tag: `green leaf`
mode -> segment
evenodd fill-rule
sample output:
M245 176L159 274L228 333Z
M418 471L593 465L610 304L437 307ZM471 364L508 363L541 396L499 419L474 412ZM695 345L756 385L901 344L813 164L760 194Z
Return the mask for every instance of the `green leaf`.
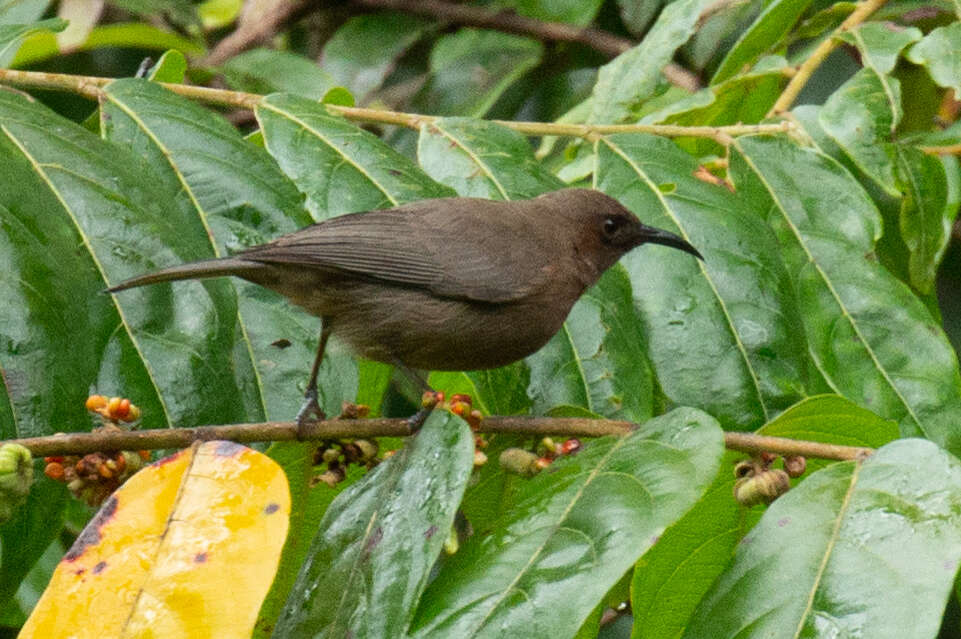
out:
M727 427L756 427L802 396L808 360L790 279L779 257L775 238L750 208L727 190L694 178L698 163L667 139L635 134L620 134L602 138L596 145L599 160L595 187L619 200L647 224L681 234L705 255L704 263L669 247L643 246L622 258L633 285L634 302L643 319L650 358L663 392L676 404L699 406L718 418Z
M890 138L902 116L900 84L896 79L879 75L871 69L865 68L858 72L828 98L819 113L818 119L825 132L840 146L860 170L873 179L892 196L897 197L901 194L895 180L895 151Z
M522 484L514 506L490 535L472 537L443 567L422 598L413 624L414 636L485 637L521 636L571 638L609 590L656 540L663 529L684 513L699 497L716 472L722 449L721 433L714 418L694 409L682 408L644 423L639 430L624 438L607 437L590 442L580 453L554 462L549 470Z
M783 413L760 429L758 434L859 447L878 448L898 438L899 434L897 423L879 416L840 396L834 395L818 395L803 400ZM827 462L811 459L814 464Z
M961 49L961 22L954 22L946 26L935 28L920 41L912 46L906 54L907 59L916 64L925 66L935 83L940 86L953 89L956 94L961 94L961 58L958 54Z
M565 187L564 183L546 170L534 157L527 139L519 133L495 123L465 118L441 118L421 127L418 145L418 161L427 174L439 182L450 186L461 196L495 199L524 199Z
M648 0L618 0L617 3L621 19L628 31L633 35L640 38L644 33L647 27L657 14L663 7L661 0L654 1Z
M712 85L725 81L744 71L756 62L761 56L770 51L780 43L792 29L799 18L811 3L811 0L774 0L768 4L754 22L727 53L711 80Z
M405 447L341 494L328 509L273 636L287 637L402 636L410 623L416 603L426 585L432 567L453 524L455 512L470 476L474 451L473 436L465 422L445 411L434 411L417 435L408 439Z
M18 24L23 25L35 22L40 19L45 12L50 3L50 0L4 0L0 5L0 24L5 25L14 25Z
M632 283L623 267L615 265L602 275L597 284L586 292L574 306L562 329L541 350L525 359L531 370L528 393L533 401L533 413L547 415L556 414L557 407L579 407L595 415L640 422L653 415L654 381L644 350L645 338L642 322L632 303Z
M346 87L362 102L373 91L379 88L392 70L397 59L429 29L429 22L405 13L386 12L355 16L346 21L323 46L322 67L337 83Z
M187 63L183 53L177 50L170 50L165 52L153 66L150 71L148 79L154 82L165 83L173 83L178 84L183 83L187 68Z
M233 319L217 320L218 312L230 306L230 292L217 283L172 291L163 288L135 293L140 302L120 310L112 297L101 294L106 285L147 270L159 260L170 262L206 256L204 247L177 225L175 212L155 187L153 170L125 150L104 141L17 93L0 92L0 196L0 282L7 305L0 328L0 349L5 390L12 406L13 424L3 424L5 437L51 434L56 430L75 431L91 428L84 401L90 390L129 397L142 408L145 427L160 427L172 423L212 423L245 416L234 398L239 394L229 357L233 344Z
M186 55L202 56L206 49L195 41L144 23L114 23L95 27L86 40L71 51L85 51L116 47L160 50L177 49ZM61 53L54 34L47 32L33 34L26 40L10 65L14 67L21 67L38 63Z
M901 52L907 46L921 39L923 35L919 28L911 27L905 27L889 22L867 22L859 25L849 30L842 31L836 36L842 41L857 47L861 54L863 65L874 70L880 77L889 74L894 70Z
M14 518L0 525L0 602L10 601L28 573L50 544L61 532L64 520L64 511L69 495L64 485L47 479L42 474L43 463L39 459L34 465L35 474L41 477L31 488L26 504L17 509Z
M856 180L833 160L815 151L802 149L782 139L752 137L738 139L732 146L730 169L742 198L757 211L765 212L779 239L786 264L795 281L812 358L834 391L886 418L898 420L903 436L922 434L954 452L961 452L961 440L956 424L961 415L961 384L956 356L938 324L932 318L919 299L874 260L873 249L881 230L878 211Z
M632 588L632 611L635 617L633 639L679 637L688 624L695 609L715 580L727 567L741 538L755 523L764 509L760 505L748 510L742 507L732 498L735 477L732 471L736 462L744 458L744 453L728 452L723 459L719 473L710 489L686 515L669 529L636 566ZM879 447L898 437L898 425L835 395L821 395L802 400L759 429L758 434L861 447ZM808 459L808 472L826 465L826 460Z
M428 379L431 388L443 391L449 395L460 393L470 395L474 407L484 415L513 415L527 413L532 403L526 393L530 380L530 372L523 360L504 367L493 369L460 372L446 371L432 371Z
M103 104L104 134L109 139L137 152L157 173L156 184L166 192L165 201L177 205L202 239L213 244L206 250L220 256L262 243L313 222L304 208L301 195L262 148L245 142L239 133L222 118L188 100L146 81L127 79L109 84ZM236 278L238 331L237 353L234 366L252 369L246 387L257 407L253 415L266 413L268 419L291 419L302 401L303 387L315 352L320 328L319 321L272 292ZM320 369L321 406L336 415L343 401L356 397L357 372L354 360L346 354L332 348Z
M746 124L762 122L788 80L782 70L787 66L786 59L772 56L758 63L754 70L707 88L642 118L642 123L659 123L689 126L717 126L742 123ZM718 143L708 138L678 139L678 145L697 157L712 154L723 155L723 150Z
M640 44L623 53L600 69L597 82L594 88L592 108L588 121L592 123L617 123L629 118L634 107L651 96L661 75L661 71L672 59L675 51L691 37L695 30L699 14L710 4L710 0L678 0L667 5L660 14L657 20Z
M911 285L920 292L928 294L933 291L937 270L948 244L953 217L957 210L957 204L949 203L948 180L944 164L940 158L925 153L915 147L897 145L897 177L903 193L899 222L901 235L910 252L908 265Z
M428 112L441 115L483 117L508 88L531 69L540 63L544 50L542 43L527 38L494 31L463 28L454 33L438 37L430 56L430 76L425 88L415 101L415 107Z
M378 138L339 117L330 115L324 106L297 96L277 94L266 97L254 110L261 125L267 150L277 161L281 168L307 197L307 207L316 220L322 220L344 213L385 208L416 200L454 195L452 190L433 181L409 160L395 151Z
M772 505L759 523L741 543L731 567L721 576L697 610L684 637L753 636L787 637L860 636L879 638L924 638L936 636L961 554L961 467L957 460L927 441L909 440L890 443L864 462L837 463L810 476Z
M8 24L0 23L0 67L7 67L16 55L19 48L25 39L35 34L58 32L63 31L67 26L67 21L57 18L52 18L41 21L25 24Z
M315 482L314 456L317 452L317 442L273 442L266 454L283 468L290 488L291 496L290 520L288 533L280 563L270 589L262 604L254 634L255 639L269 637L293 586L300 568L303 564L325 512L335 498L362 476L363 468L356 465L350 467L346 479L333 488L322 482Z
M521 15L543 21L568 23L580 26L587 26L594 20L604 0L510 0L512 1L499 3L504 4Z
M314 100L320 100L334 85L333 78L312 61L302 56L286 51L263 48L256 48L237 55L226 61L223 66L224 77L231 86L239 90L262 94L277 92L285 92L302 96Z

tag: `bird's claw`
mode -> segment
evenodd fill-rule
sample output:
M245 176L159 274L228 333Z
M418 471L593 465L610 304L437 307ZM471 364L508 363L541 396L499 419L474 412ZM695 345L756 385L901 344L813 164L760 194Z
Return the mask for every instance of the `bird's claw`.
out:
M305 393L304 402L301 406L295 418L297 425L297 429L298 439L302 440L306 438L305 428L312 422L326 419L326 415L318 403L318 396L316 388L312 388Z

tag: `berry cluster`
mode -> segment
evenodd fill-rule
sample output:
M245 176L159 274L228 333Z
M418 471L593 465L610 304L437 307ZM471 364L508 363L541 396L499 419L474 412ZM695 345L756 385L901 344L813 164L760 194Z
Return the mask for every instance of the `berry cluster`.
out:
M150 461L150 452L140 451L95 452L82 455L45 456L46 465L44 471L49 478L65 483L74 496L96 508L128 478ZM85 402L86 409L99 417L102 423L93 432L122 429L118 422L132 423L140 419L141 410L125 398L91 395Z
M499 460L501 466L508 472L527 477L535 475L548 467L556 458L577 453L583 448L582 442L576 438L569 438L558 444L551 437L545 437L541 441L534 452L518 448L508 448L501 453Z
M791 455L783 456L783 469L770 467L778 458L776 454L765 452L749 460L743 460L736 465L734 471L736 479L733 491L735 499L741 504L747 506L771 503L790 489L790 479L800 477L806 470L806 460L803 456Z

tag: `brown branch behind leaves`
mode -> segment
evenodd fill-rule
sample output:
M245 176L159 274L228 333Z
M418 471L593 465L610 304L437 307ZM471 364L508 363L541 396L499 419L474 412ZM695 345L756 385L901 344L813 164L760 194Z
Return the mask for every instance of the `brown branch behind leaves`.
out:
M94 432L73 433L6 441L24 446L36 457L81 454L122 450L145 450L189 447L194 441L227 440L240 443L299 440L298 429L295 422L266 422L203 427L126 431L107 430ZM541 437L552 435L591 437L610 435L626 435L638 426L626 421L575 418L511 417L488 417L481 422L479 433L507 433ZM862 459L871 453L872 449L735 432L724 434L727 449L753 454L763 452L838 460ZM303 440L358 438L365 439L384 436L407 436L413 434L407 419L335 419L315 422L304 427Z

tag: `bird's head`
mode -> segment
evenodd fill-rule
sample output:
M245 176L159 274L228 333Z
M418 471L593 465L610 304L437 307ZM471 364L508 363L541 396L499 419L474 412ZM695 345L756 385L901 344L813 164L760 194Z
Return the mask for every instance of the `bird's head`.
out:
M601 192L589 189L565 189L540 196L546 200L550 200L551 206L568 217L574 218L582 229L581 241L595 257L600 272L609 267L624 254L637 247L648 243L665 245L681 250L703 260L701 253L685 239L674 233L643 224L634 214L615 199Z

